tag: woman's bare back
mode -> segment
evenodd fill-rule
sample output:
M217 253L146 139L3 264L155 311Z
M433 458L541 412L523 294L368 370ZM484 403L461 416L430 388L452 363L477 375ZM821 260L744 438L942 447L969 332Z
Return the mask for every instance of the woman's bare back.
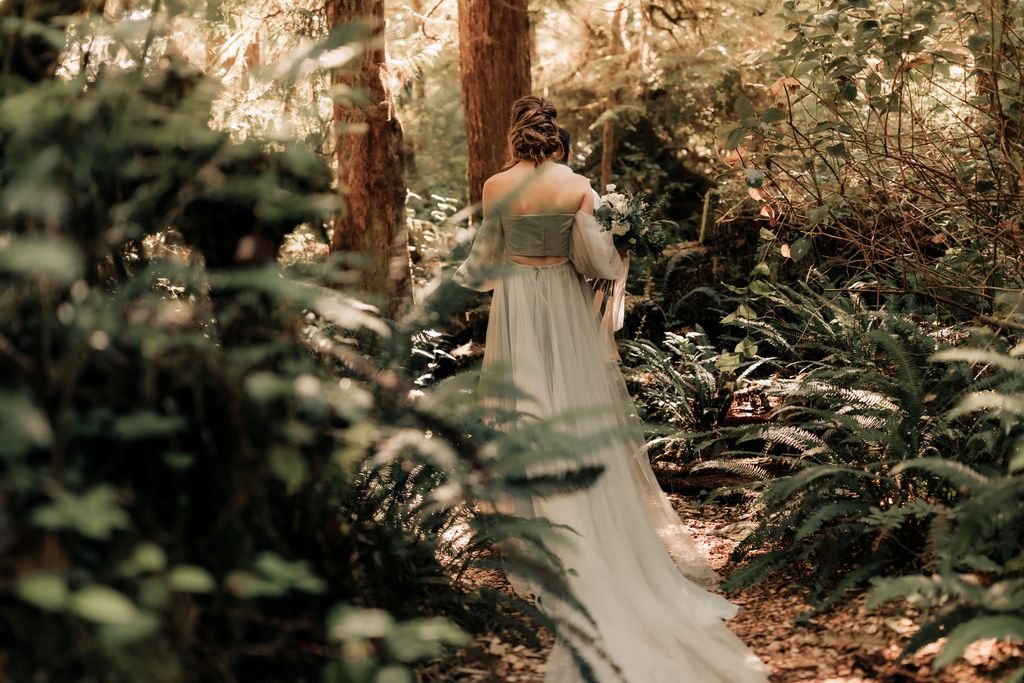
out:
M538 166L528 162L520 162L514 166L492 176L485 182L483 190L483 208L485 216L494 212L517 215L556 214L574 214L579 211L593 213L593 197L589 181L585 178L572 172L568 167L551 162L546 162ZM527 265L542 266L553 265L564 260L564 257L547 257L509 256L515 262Z

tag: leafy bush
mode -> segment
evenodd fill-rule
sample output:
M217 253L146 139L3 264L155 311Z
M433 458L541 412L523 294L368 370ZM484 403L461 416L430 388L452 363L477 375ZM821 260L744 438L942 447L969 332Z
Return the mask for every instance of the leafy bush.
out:
M214 85L166 54L131 68L61 80L45 74L3 80L0 173L0 543L0 677L12 680L313 680L362 682L411 679L409 664L470 643L466 630L562 628L521 600L488 592L467 593L456 578L467 566L495 566L493 547L515 535L523 548L504 550L503 565L567 600L565 573L542 549L552 527L497 513L509 495L572 490L600 474L588 467L555 481L529 479L521 465L547 427L499 434L482 423L481 398L465 377L434 389L417 387L402 368L415 333L438 312L429 302L402 323L386 323L349 288L344 258L282 267L274 262L288 233L301 224L312 232L337 205L323 161L298 145L239 142L208 127ZM458 305L454 283L438 292L433 304Z
M925 294L952 310L991 315L999 289L1022 287L1018 245L1022 141L1018 124L1024 92L1024 71L1019 53L1021 9L1017 4L918 0L895 7L851 0L822 3L799 0L784 4L781 17L788 31L772 61L774 80L759 106L744 98L736 99L736 120L718 131L731 163L742 170L748 190L771 225L763 231L783 255L796 261L812 256L852 276L868 270L888 290Z
M757 557L729 579L733 588L755 581L790 563L813 568L814 598L823 606L842 596L844 589L865 581L870 576L915 562L924 549L922 526L948 491L927 481L892 476L892 469L903 461L955 451L966 437L961 427L948 421L946 415L968 383L970 374L931 365L928 356L948 344L949 331L934 320L896 310L871 311L844 294L830 298L807 287L802 291L781 287L763 296L779 313L777 317L734 321L762 345L775 347L783 357L800 358L798 386L784 394L770 424L731 430L726 437L741 447L736 454L766 457L796 472L765 484L761 499L765 516L757 529L738 547L736 558L746 557L752 550L782 544Z
M904 462L896 472L903 477L934 477L958 493L951 503L937 505L929 530L930 554L926 565L927 573L875 580L869 598L869 606L900 599L921 607L933 608L930 618L906 646L909 653L944 636L948 640L933 665L936 670L956 660L973 641L990 638L1024 640L1024 482L1021 446L1024 441L1024 407L1019 403L1024 383L1024 368L1019 357L1024 348L1016 347L1008 353L996 343L984 347L945 350L932 357L936 363L970 368L979 377L950 413L950 419L973 419L971 434L959 458L933 457ZM973 467L960 464L957 460L976 461ZM978 462L978 450L990 457ZM1014 680L1024 675L1020 669Z
M1022 409L1018 404L1023 370L1017 346L1008 356L1006 342L991 330L950 325L923 311L913 298L891 297L884 307L872 310L853 289L836 290L820 279L799 287L774 286L746 299L752 315L731 320L760 348L773 348L780 355L763 361L796 378L795 386L780 386L769 424L720 429L712 437L729 445L722 458L703 465L745 473L756 480L762 521L738 546L732 559L747 561L726 580L726 588L735 590L764 580L783 569L793 570L810 584L815 612L843 598L850 589L873 583L869 605L903 598L936 610L906 648L909 653L943 636L950 640L934 664L938 669L955 660L972 641L986 637L1021 639L1022 610L1020 576L1024 542L1021 532ZM774 479L750 465L767 462L790 473Z
M670 425L673 431L647 444L654 449L662 448L689 461L698 456L703 445L701 437L718 436L737 395L748 390L747 381L766 361L756 358L756 349L747 349L751 358L734 366L727 356L718 352L701 330L680 335L669 333L663 342L664 350L647 341L626 342L627 360L639 380L640 400L647 408L650 418Z

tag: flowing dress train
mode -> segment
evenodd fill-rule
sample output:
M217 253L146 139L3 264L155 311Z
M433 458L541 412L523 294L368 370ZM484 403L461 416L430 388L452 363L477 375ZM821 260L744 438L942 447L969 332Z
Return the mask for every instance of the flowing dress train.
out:
M500 407L546 418L570 414L583 417L559 421L559 428L581 444L583 462L602 464L604 472L592 486L567 494L533 498L524 511L570 527L576 532L550 548L570 570L569 585L593 621L586 621L554 596L540 594L542 608L568 621L594 642L573 641L600 683L740 683L768 681L765 667L721 621L734 616L738 607L702 587L716 577L658 485L649 464L642 432L620 371L593 310L594 294L584 277L615 279L622 274L623 262L615 250L610 233L601 230L591 214L491 215L479 227L469 258L459 268L454 278L466 287L493 292L482 373L500 373L519 390ZM559 639L546 665L545 682L574 683L581 679L566 642ZM567 257L551 266L527 266L508 259L507 255ZM616 437L594 441L593 436L611 430Z

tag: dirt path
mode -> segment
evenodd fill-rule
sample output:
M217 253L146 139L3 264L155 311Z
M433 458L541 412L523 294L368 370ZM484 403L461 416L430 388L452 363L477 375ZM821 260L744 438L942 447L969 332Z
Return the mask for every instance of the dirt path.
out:
M862 596L851 598L835 609L798 626L793 621L807 609L803 591L792 581L781 577L730 598L744 608L728 625L772 668L772 683L816 682L821 683L974 683L998 681L1024 662L1022 648L986 640L969 648L965 657L938 675L929 668L937 648L923 652L906 661L898 662L900 649L919 624L919 615L912 611L865 612ZM544 663L551 645L551 636L541 633L541 647L531 648L522 643L504 642L496 637L480 637L477 650L467 652L443 666L439 661L419 671L422 683L457 681L468 683L543 683ZM688 500L673 495L673 502L696 538L707 549L714 568L727 574L728 556L749 522L742 508L723 506L693 507ZM480 572L471 577L471 582L508 590L501 572Z

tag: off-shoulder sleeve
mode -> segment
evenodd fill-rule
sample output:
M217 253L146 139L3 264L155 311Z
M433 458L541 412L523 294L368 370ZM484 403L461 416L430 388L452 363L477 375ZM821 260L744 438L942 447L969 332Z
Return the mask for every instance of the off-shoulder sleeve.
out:
M496 215L485 219L477 230L470 253L452 277L455 281L465 287L479 291L489 291L494 289L497 274L504 261L504 246L500 220Z
M615 248L611 232L602 230L591 213L577 212L572 230L570 252L570 259L578 272L586 277L616 280L624 274L624 263Z

